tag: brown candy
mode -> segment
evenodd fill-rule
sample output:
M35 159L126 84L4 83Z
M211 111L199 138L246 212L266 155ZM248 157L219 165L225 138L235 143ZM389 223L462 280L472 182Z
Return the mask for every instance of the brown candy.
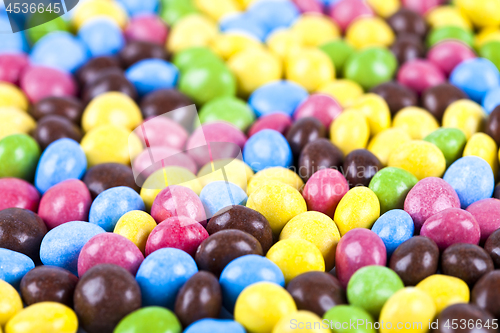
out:
M101 75L96 77L94 80L87 84L83 90L82 99L84 103L88 103L94 98L101 94L108 92L120 92L136 100L138 96L136 90L134 86L125 76L121 70L115 70L111 71L106 71Z
M485 128L486 135L487 134L494 139L498 146L499 144L500 146L500 106L497 106L491 113L488 117Z
M299 310L306 310L315 313L321 317L332 307L346 303L346 299L345 292L340 283L333 275L323 272L308 272L300 275L291 280L287 286L287 290L293 298Z
M389 267L398 274L406 286L414 286L427 277L436 273L438 268L439 260L439 250L435 242L429 238L421 236L415 236L401 244L394 252L391 257Z
M322 169L331 168L339 169L342 166L344 158L342 151L327 139L322 138L306 145L302 151L298 163L299 172L298 173L305 183L314 173Z
M488 312L493 315L496 319L500 319L500 270L495 270L484 275L475 285L472 291L471 298L471 303L475 304L480 308Z
M93 199L102 192L112 187L127 186L139 192L140 189L135 182L132 169L130 167L116 163L103 163L95 166L89 169L82 180L87 186Z
M423 43L418 36L414 35L404 34L398 37L390 49L398 61L399 64L403 64L410 61L421 58L424 58L425 54L425 48Z
M491 333L498 332L498 330L494 329L493 321L493 317L488 313L484 311L472 304L454 304L444 309L437 318L437 329L434 329L433 333L454 333L458 332L463 333Z
M145 119L151 117L153 117L187 106L195 104L191 99L176 89L162 89L153 92L145 96L141 101L140 108ZM173 120L178 123L188 130L192 129L194 120L193 117L194 115L188 112L175 112L168 115Z
M33 136L43 151L50 144L55 141L62 138L69 138L79 142L81 141L82 135L79 127L66 118L62 116L56 115L49 115L44 117L38 121L36 129L34 131Z
M119 53L119 57L124 66L127 68L139 61L146 59L157 58L166 60L168 56L167 52L164 47L154 43L143 41L132 41L126 44Z
M195 259L199 269L211 272L218 277L227 264L233 260L239 257L250 254L263 255L263 250L258 240L248 233L238 230L222 230L210 236L201 243L196 252Z
M102 71L114 68L115 69L121 69L119 60L113 57L97 57L90 60L79 69L76 74L76 77L82 86L86 85L95 80L98 76L102 75Z
M9 208L0 211L0 248L4 248L25 254L31 258L35 263L39 262L39 251L41 242L47 231L46 225L38 215L29 210L20 208Z
M298 159L302 150L307 144L316 140L320 138L326 138L326 131L325 127L320 120L312 117L305 117L297 120L290 128L286 136L286 138L289 144L295 159Z
M441 267L443 274L449 275L459 278L465 282L470 286L472 286L484 275L494 269L493 261L485 250L478 246L473 244L458 243L450 246L442 253L441 262Z
M500 229L494 232L490 235L485 243L484 248L486 252L490 255L494 264L497 269L500 268Z
M260 243L265 254L273 244L273 239L272 230L268 221L261 213L247 207L239 205L235 205L228 209L224 208L215 214L210 220L206 228L209 234L211 235L222 230L231 229L235 229L243 231L255 237Z
M382 164L374 154L365 149L358 149L349 153L345 158L342 170L351 188L360 185L368 187L371 180L376 173L383 168Z
M184 327L188 326L195 321L206 318L218 318L222 305L222 298L221 289L217 278L209 272L202 271L193 275L181 288L176 298L175 309L175 313Z
M74 98L70 97L49 97L44 99L43 99L36 103L29 109L29 113L37 120L38 120L48 115L57 115L62 116L68 119L74 123L79 124L82 116L83 110L83 106L81 102Z
M415 12L411 10L403 8L397 12L387 19L387 22L391 27L396 34L408 33L417 35L422 38L426 35L428 29L427 24L425 20L422 16Z
M432 114L440 122L447 107L454 102L461 99L468 99L467 95L460 89L448 83L444 83L433 87L431 87L424 91L421 98L422 106Z
M74 308L79 320L80 325L88 333L112 333L115 327L122 318L141 307L141 291L134 277L126 270L119 266L111 264L100 264L89 269L83 276L77 284L74 295Z
M54 266L38 266L27 273L22 279L20 285L20 289L23 301L29 306L35 303L44 302L56 302L64 304L70 307L73 307L73 296L78 279L75 275L62 268Z
M410 106L416 106L418 103L418 97L416 93L410 89L396 82L386 82L375 87L370 91L382 97L387 103L389 107L391 114L394 115L399 111L404 108Z

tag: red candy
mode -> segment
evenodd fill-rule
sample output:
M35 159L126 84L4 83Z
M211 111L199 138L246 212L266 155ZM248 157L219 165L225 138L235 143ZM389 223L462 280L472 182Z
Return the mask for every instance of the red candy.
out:
M151 214L157 223L159 223L171 217L180 216L185 216L200 223L202 226L206 226L206 214L203 205L201 201L194 191L186 187L173 185L167 187L159 192L153 203L151 210Z
M145 179L150 175L164 166L179 166L187 169L195 175L197 172L197 165L190 156L175 148L163 147L154 147L146 149L136 157L133 163L134 170L137 174L141 174L141 178ZM159 162L163 159L163 163ZM152 155L153 160L150 159ZM154 167L150 167L154 164Z
M430 49L427 55L427 59L443 71L447 75L449 75L457 65L466 60L471 59L476 57L476 54L466 45L461 42L454 40L446 40L437 44Z
M0 54L0 81L8 82L14 84L18 84L21 76L22 72L29 64L28 56L22 53L18 53L14 54Z
M70 75L56 69L39 66L28 67L21 78L21 87L31 102L35 103L46 97L55 97L76 96L76 84Z
M313 94L308 97L297 109L294 114L294 119L298 119L306 117L314 117L320 120L326 128L329 128L332 121L338 117L342 113L342 108L338 102L330 96L322 94Z
M478 223L481 231L481 243L484 243L490 235L498 229L500 229L500 200L493 198L488 198L486 199L480 200L470 205L466 210L467 211L472 214Z
M307 205L309 211L316 211L321 212L329 216L333 219L336 208L341 199L349 191L349 185L346 179L339 171L332 169L323 169L316 172L310 177L305 186L303 191L303 195L306 201Z
M0 210L11 208L21 208L30 210L36 213L37 212L40 200L40 194L33 185L23 180L15 178L2 178L0 181Z
M288 130L292 124L292 119L287 115L283 113L275 113L266 115L259 118L251 127L248 132L249 137L253 136L253 135L262 130L266 129L270 129L275 130L279 132L284 135L285 135Z
M330 10L330 15L333 20L337 23L342 30L344 30L356 19L363 17L369 17L374 15L373 11L369 5L365 1L359 0L343 0L339 2L334 4L333 4Z
M397 78L400 83L418 93L422 93L426 89L446 82L446 78L443 72L435 65L429 61L425 60L418 60L418 59L406 63L401 66L398 73Z
M167 26L163 22L160 18L155 15L142 15L132 18L131 20L125 29L124 33L127 40L130 41L136 40L141 41L145 41L150 42L164 46L167 38L168 32Z

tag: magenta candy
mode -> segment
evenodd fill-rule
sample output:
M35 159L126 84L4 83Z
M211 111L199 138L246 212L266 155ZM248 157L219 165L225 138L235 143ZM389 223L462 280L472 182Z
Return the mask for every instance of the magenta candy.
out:
M33 185L21 179L13 178L2 178L0 181L0 210L11 208L21 208L30 210L37 213L40 200L40 194Z
M314 13L323 14L323 10L322 6L320 2L316 0L292 0L297 7L301 13Z
M424 15L430 10L437 6L441 5L443 2L443 0L402 0L402 6L408 9L410 9L422 15Z
M118 234L108 232L99 234L93 237L85 244L80 253L78 260L78 273L79 277L83 276L87 270L97 265L106 263L120 266L127 269L134 277L138 269L144 258L143 254L133 242Z
M436 66L440 69L448 76L458 64L468 59L476 58L476 55L473 50L469 48L466 44L455 40L446 40L437 44L430 49L427 55L427 59Z
M314 173L307 182L303 190L303 194L309 211L316 211L321 212L329 216L333 219L336 208L339 202L349 189L349 185L346 179L339 171L332 169L323 169Z
M262 130L267 129L272 129L277 131L286 136L286 133L292 124L292 119L287 115L283 113L274 113L272 114L266 115L258 119L251 127L248 132L249 137L253 136L256 133Z
M490 235L498 229L500 229L500 200L493 198L489 198L480 200L470 205L466 210L473 215L479 225L481 232L481 243L484 243Z
M137 41L145 41L157 44L164 46L167 38L168 31L167 27L160 18L155 15L143 15L132 18L126 27L124 33L127 40L130 41L136 40Z
M336 273L339 280L345 289L352 275L359 269L366 266L375 265L385 266L387 258L385 245L378 235L369 229L359 228L348 231L341 239L337 245L336 254Z
M0 54L0 81L7 82L14 84L18 84L23 70L29 65L29 59L27 55L22 53L17 53L13 54Z
M418 93L422 93L426 89L446 82L446 78L443 72L435 65L429 61L417 59L409 62L407 62L400 67L397 77L398 81L403 85L413 90Z
M195 192L186 187L173 185L167 187L159 192L152 205L151 214L157 223L159 223L171 217L178 216L185 216L200 223L202 226L206 226L206 214L202 202Z
M43 219L48 229L52 229L64 223L74 221L88 221L88 217L90 206L92 202L90 193L86 185L82 181L75 179L70 179L53 186L42 196L38 212L39 216Z
M297 109L294 114L294 119L298 119L306 117L314 117L318 119L323 123L326 128L329 128L331 122L335 119L341 114L342 108L338 102L333 98L327 95L321 94L313 94L308 97Z
M38 66L33 66L26 69L21 78L21 87L31 102L35 103L46 97L55 97L76 96L76 84L72 77L68 74L53 68Z
M181 150L185 147L188 137L188 132L180 125L174 121L163 116L152 118L150 118L143 122L141 126L133 132L145 143L147 138L147 144L144 146L155 147L159 147L157 146L175 148Z
M478 223L472 214L459 208L448 208L434 215L427 219L422 227L420 234L435 241L441 251L454 244L461 243L478 244L481 237L480 228Z
M409 192L406 197L404 204L404 210L412 217L415 227L415 231L418 233L426 220L430 217L439 212L449 208L460 208L460 201L454 189L447 182L440 178L434 177L429 177L419 181Z
M365 1L359 0L341 0L340 2L334 3L330 9L330 16L339 26L343 30L347 29L348 26L355 20L361 17L369 17L374 15L373 11L369 5Z
M189 155L180 151L178 149L166 147L155 147L151 148L147 148L134 159L133 166L134 170L137 174L141 174L141 179L145 179L151 174L165 166L176 166L183 167L195 174L197 173L197 165ZM159 162L163 159L163 163ZM153 160L150 159L152 155Z
M202 225L196 221L187 217L181 216L175 216L165 220L153 229L147 240L145 252L147 256L157 250L164 248L176 248L184 251L192 256L194 256L198 247L205 239L209 237L208 233Z

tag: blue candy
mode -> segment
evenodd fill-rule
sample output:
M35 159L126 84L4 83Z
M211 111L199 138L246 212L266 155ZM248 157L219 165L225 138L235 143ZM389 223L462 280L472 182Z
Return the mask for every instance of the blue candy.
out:
M500 105L500 87L496 87L488 91L483 100L482 104L487 114L490 114L496 107L496 106Z
M125 74L127 78L136 88L140 96L143 96L151 92L161 89L169 89L174 88L177 82L179 74L178 69L172 64L167 61L159 59L148 59L137 62L127 70Z
M13 28L5 10L0 10L0 40L1 38L0 47L0 54L4 53L19 52L28 52L28 44L25 36L23 32L19 32L13 33Z
M467 156L459 159L452 164L444 174L443 179L453 187L459 197L462 209L466 208L471 204L482 199L490 198L493 194L495 183L494 176L491 167L484 159L474 156Z
M250 6L247 12L250 17L259 22L270 32L278 28L286 28L292 25L293 22L299 17L300 13L294 3L290 1L260 1Z
M267 168L279 166L287 168L291 166L292 162L292 152L289 144L282 134L274 130L266 129L258 132L251 137L245 144L243 151L243 158L245 163L247 164L256 172L260 171Z
M84 42L90 53L93 57L114 55L123 48L125 41L121 30L119 26L111 20L104 18L92 20L82 26L78 31L78 35L83 42Z
M100 193L95 199L90 207L89 216L89 222L98 225L108 232L113 232L116 224L120 218L127 212L135 210L145 210L144 202L138 193L130 187L120 186L108 189Z
M246 14L237 14L226 17L220 21L220 30L223 32L236 32L244 34L249 35L261 41L264 41L267 34L267 30L261 23L250 17Z
M246 332L242 325L237 322L232 320L212 319L204 319L197 321L187 327L184 333L244 333Z
M406 211L399 209L394 209L385 213L376 220L371 230L377 234L383 241L387 251L388 255L392 255L396 248L401 244L412 237L414 233L414 224L412 218Z
M283 80L269 83L260 87L253 92L249 99L249 104L254 110L258 117L278 112L282 112L290 116L294 113L299 104L303 102L308 96L308 92L298 84L288 81Z
M178 291L198 270L197 266L194 260L190 255L183 251L175 248L162 248L149 255L142 263L136 275L136 279L141 289L143 306L149 306L153 305L166 307L173 309Z
M28 272L35 267L35 265L32 259L24 254L7 249L0 248L0 279L4 280L16 288L18 288L21 280L24 276Z
M77 142L68 138L62 138L51 143L42 154L37 167L35 178L35 187L43 194L51 187L67 179L78 179L82 178L86 170L87 164L87 160L84 152Z
M492 89L500 85L500 74L496 66L489 60L482 58L476 58L474 59L466 60L455 67L450 76L450 83L451 83L464 91L470 98L478 103L481 103L487 92Z
M117 0L125 9L130 17L133 17L138 15L149 14L153 14L157 12L159 5L159 0Z
M42 241L40 248L40 259L44 265L50 265L60 267L68 270L72 273L78 276L77 264L79 255L83 247L90 239L98 234L106 232L99 226L88 222L78 221L73 221L62 224L51 230L46 234Z
M206 185L202 190L200 194L200 199L206 211L207 218L214 216L216 212L225 207L236 205L245 205L248 198L244 190L243 190L238 186L232 183L223 181L216 181Z
M230 262L224 269L221 274L219 281L221 286L223 298L223 306L229 310L233 311L237 298L244 289L252 284L265 281L275 283L283 287L285 286L285 281L283 273L278 266L268 259L264 257L256 255L245 255Z

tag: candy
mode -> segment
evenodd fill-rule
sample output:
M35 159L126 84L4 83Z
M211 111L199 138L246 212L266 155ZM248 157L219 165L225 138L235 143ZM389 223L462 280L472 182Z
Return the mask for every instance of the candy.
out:
M423 141L427 141L435 145L440 149L444 156L446 161L446 166L447 168L461 156L467 141L465 134L461 130L454 128L439 128L425 137Z
M493 173L496 174L498 170L498 161L497 154L498 148L496 143L491 137L486 134L482 133L476 133L470 137L465 147L463 152L463 156L476 156L480 157L485 160L489 164L492 169Z
M362 48L377 46L382 47L386 47L392 44L395 38L394 34L389 25L383 20L377 17L370 17L364 18L355 21L347 28L346 35L346 41L358 49L364 49Z
M87 170L83 179L83 182L87 185L93 200L102 192L112 187L127 186L139 192L139 187L135 184L133 173L130 167L116 163L104 163L93 167Z
M499 45L500 45L498 41L488 41L481 45L479 49L479 54L480 56L489 60L498 68L500 67L499 58Z
M326 42L339 37L340 33L338 27L333 21L322 15L305 14L301 16L293 23L292 30L297 36L298 40L301 41L303 46L310 47L316 47Z
M286 138L289 144L292 151L294 157L297 159L301 152L308 143L318 140L320 138L326 138L326 130L324 126L321 121L315 118L311 117L296 120L294 124L290 128L287 133Z
M366 3L359 0L342 0L337 3L331 7L329 15L339 26L342 30L346 30L351 24L351 23L357 19L361 19L364 17L372 17L374 13L371 7Z
M89 103L93 99L102 94L113 91L121 93L135 100L137 99L137 91L133 84L126 78L123 71L116 69L110 69L105 71L104 71L89 83L86 84L82 92L82 101L85 103Z
M478 223L481 230L481 243L484 243L490 235L500 228L498 225L500 221L498 221L498 210L500 207L500 201L497 201L497 199L487 198L476 202L467 207L467 211L472 214Z
M500 10L500 7L498 3L482 0L476 2L472 2L468 0L458 0L456 4L458 8L464 11L464 12L476 26L481 27L493 25L497 25L500 21L498 17L498 14Z
M380 205L377 197L375 193L366 187L354 187L345 194L340 201L335 211L334 220L336 223L342 236L346 234L349 231L356 228L370 228L378 217L380 216Z
M241 14L236 14L225 18L220 21L220 28L223 33L234 33L241 32L260 42L264 40L266 36L267 31L262 25L249 15Z
M248 197L243 189L232 183L221 181L216 181L206 185L202 190L200 194L200 199L204 207L206 212L209 217L213 216L216 212L225 207L237 205L245 205Z
M413 221L408 213L400 209L394 209L387 212L380 217L374 224L371 230L377 234L383 241L389 256L395 251L397 247L407 240L413 237L414 229Z
M17 252L4 248L0 248L0 263L2 267L2 270L0 274L0 280L2 280L11 285L16 288L18 288L20 283L23 276L35 267L33 260L29 257L21 253ZM7 320L9 318L2 318L3 320ZM3 313L2 316L6 316ZM9 311L12 309L8 309Z
M478 58L465 61L458 65L451 74L450 78L450 82L460 88L473 100L479 103L490 89L497 87L500 85L498 70L489 60L482 58Z
M125 42L122 32L119 26L113 22L107 19L95 19L82 25L78 32L79 37L87 48L90 55L94 57L111 55L115 54L124 46Z
M303 49L289 55L286 60L286 66L285 73L286 79L299 84L305 88L311 93L335 78L335 69L330 59L322 51L315 49Z
M489 254L494 263L495 267L499 268L500 264L500 236L500 232L496 231L495 230L488 238L484 245L484 247L485 251Z
M430 26L435 27L435 28L440 27L451 26L455 26L470 30L473 27L468 17L455 6L438 6L431 10L427 15L426 19Z
M398 72L397 77L398 81L403 85L405 85L419 94L429 88L445 83L446 78L442 71L435 65L429 61L425 60L418 60L418 59L406 63L401 66Z
M176 24L170 32L169 38L167 42L167 47L169 51L175 53L194 46L207 46L216 37L217 31L217 27L210 19L198 14L192 14L183 18L178 22Z
M131 41L126 44L120 51L118 54L119 60L123 63L126 68L128 68L137 63L143 60L150 59L159 59L166 60L168 57L167 51L161 46L154 43L149 42L145 41Z
M257 190L262 186L269 183L277 181L291 186L300 191L304 184L301 178L296 173L289 169L281 167L270 167L272 168L267 168L256 173L250 180L248 185L247 192L250 195Z
M213 319L203 319L189 326L184 332L187 333L222 333L230 331L236 333L244 333L245 331L242 325L236 322L231 320Z
M370 89L380 84L391 80L395 73L397 68L397 63L396 59L392 53L384 48L380 47L369 47L350 56L345 64L344 73L345 78L352 80L359 84L366 89Z
M299 39L297 33L292 30L279 29L274 31L268 35L266 40L266 44L270 51L282 59L285 60L287 56L294 53L299 51L302 47L302 43Z
M373 327L373 318L365 311L361 308L349 305L340 305L334 307L327 311L323 317L327 322L332 332L337 333L353 333L357 332L362 333L375 333L376 331ZM358 322L358 320L363 322L365 324L355 328L349 328L348 323L354 322Z
M329 95L334 98L339 102L341 106L346 107L353 103L357 98L363 94L363 88L356 82L352 80L344 79L339 79L330 82L326 84L318 89L318 93L323 93Z
M367 149L375 155L384 166L389 162L389 157L394 150L402 144L411 140L410 135L401 129L395 128L390 128L378 134L372 138L369 144Z
M277 112L281 112L291 116L299 105L308 97L307 91L299 85L289 81L279 81L275 82L269 83L255 90L249 98L248 102L258 117L268 115Z
M154 15L144 14L132 18L127 25L124 31L125 38L129 41L144 41L154 43L162 46L165 45L168 33L168 29L164 22L158 17ZM152 0L151 3L157 6L156 0Z
M21 298L15 288L8 283L0 279L0 290L1 300L0 302L1 306L0 317L0 325L4 326L12 317L23 309L23 304Z
M388 24L389 24L396 34L414 34L420 37L424 37L426 35L428 28L425 19L417 12L406 8L402 8L387 19Z
M261 3L256 2L256 3L247 8L247 14L264 26L270 31L280 28L289 27L299 16L298 10L294 4L290 2L280 3L267 2ZM275 13L280 13L280 15L276 17Z
M170 333L180 333L182 330L181 324L174 314L170 310L160 307L146 307L139 310L134 311L122 319L115 328L114 332L119 333L138 333L142 332L159 333L167 332Z
M428 53L427 58L438 67L447 75L450 75L455 67L466 60L476 58L475 54L469 47L458 41L448 40L449 41L444 41L434 45Z
M259 132L252 136L247 142L243 151L243 158L246 164L247 164L255 171L259 171L269 167L279 166L288 167L292 164L292 152L288 143L284 137L278 132L266 129ZM272 146L268 146L270 142Z
M36 124L32 118L26 113L22 110L14 107L2 107L0 110L0 119L1 123L0 130L0 139L13 134L22 133L27 133L33 130L36 126Z
M500 317L499 304L499 294L498 283L500 280L500 275L498 270L490 272L481 278L476 284L472 290L471 299L471 303L476 305L483 310L488 312L496 318Z
M431 30L426 39L426 43L428 47L431 47L439 42L452 39L460 41L469 46L472 47L474 43L474 36L472 32L467 29L455 26L446 26L437 28Z
M178 72L177 68L167 61L159 59L146 59L138 62L129 67L126 72L126 76L129 81L134 84L140 96L143 96L156 90L163 89L170 89L175 87L178 77Z
M219 56L226 60L239 53L242 51L246 51L258 49L262 49L262 43L251 35L244 34L235 30L226 32L218 36L218 38L214 40L211 46L211 50ZM191 48L178 54L181 54L184 52L190 52L190 50L194 50L197 48ZM279 56L280 55L273 51L270 46L270 51L274 53ZM199 59L195 61L202 60ZM213 58L216 59L217 57Z
M28 58L25 54L19 53L13 53L11 54L7 53L0 55L0 81L6 82L14 84L18 84L22 71L27 67L28 63Z
M392 45L390 49L398 61L399 64L402 64L413 61L420 58L424 58L425 54L425 48L424 44L416 35L410 34L403 34L398 36L396 40Z
M379 96L375 94L370 93L365 95L358 98L355 102L351 104L347 110L353 110L358 111L362 113L367 117L368 123L370 127L370 134L375 135L389 128L390 126L390 112L387 103Z
M423 109L416 107L410 106L412 107L407 107L399 111L394 118L393 123L393 127L402 129L410 135L412 139L417 140L421 140L434 131L439 128L439 125L435 118L430 113Z
M42 302L28 307L19 312L6 323L5 330L6 333L37 332L71 333L77 331L78 327L78 319L74 311L68 307L54 302Z
M118 59L114 57L106 56L102 56L91 59L78 70L75 74L77 81L84 85L89 84L96 80L100 76L102 75L104 71L111 72L122 72L122 66Z
M365 148L368 142L370 131L369 123L366 117L356 110L346 110L330 125L330 140L344 152L347 156L352 150Z
M338 40L329 41L326 43L321 45L319 49L327 54L333 64L335 69L338 73L342 73L345 64L348 59L355 51L353 47L348 43L341 39L336 39Z
M16 134L0 139L0 177L10 177L21 178L25 180L32 180L35 173L36 165L40 156L40 149L36 141L27 135L23 134Z
M318 333L330 333L328 326L323 323L320 317L315 314L308 311L304 311L300 310L283 317L274 327L272 333L287 333L296 331L297 328L302 331L306 331Z
M201 168L197 175L200 183L204 187L213 182L218 181L230 182L245 190L247 189L247 183L254 174L252 169L239 158L232 159L228 158L226 159L220 159L215 161L211 161Z
M146 243L150 234L157 225L155 220L148 214L142 211L134 210L126 213L122 215L116 224L113 232L123 236L131 241L140 249L143 254L145 253Z
M232 97L224 97L216 99L209 102L202 107L199 114L201 124L217 121L226 121L232 124L242 131L244 131L251 126L255 119L255 116L253 112L245 102L239 99Z
M160 11L159 16L167 23L172 25L178 22L181 18L190 14L195 13L198 11L193 1L189 0L190 1L178 0L172 0L168 1L168 5L164 6L160 6Z
M0 181L0 191L2 192L2 196L0 199L0 210L17 207L30 210L34 212L37 212L40 199L40 195L34 186L23 180L15 178L2 178Z
M410 106L417 106L417 96L415 92L408 88L396 82L389 82L383 83L371 89L370 92L374 93L382 97L386 102L392 115L395 115L399 111L404 108Z
M374 154L365 149L358 149L350 152L345 159L342 170L350 186L350 187L359 186L361 185L367 187L374 176L383 166Z
M465 282L457 278L450 276L436 274L428 277L417 284L416 288L425 292L432 297L436 310L437 315L445 308L453 304L460 303L467 303L469 300L469 288Z
M305 146L300 155L298 162L298 174L306 183L310 177L319 170L331 168L337 169L342 167L342 163L344 158L342 151L333 144L328 139L322 138L309 143Z
M449 330L444 327L446 322L452 322L453 319L460 321L464 320L467 322L475 322L490 323L494 320L492 316L488 313L484 311L476 306L471 304L463 304L458 303L448 307L441 312L438 316L436 320L439 324L436 332L446 332ZM486 325L481 329L486 332L492 332L495 330L492 328L487 328L488 325ZM463 330L466 332L470 332L476 328L467 328Z
M395 0L367 0L367 2L370 6L375 12L377 14L382 17L386 18L397 12L400 6L401 5L399 1Z
M126 13L122 6L121 6L116 2L106 2L104 3L98 0L93 0L78 7L74 14L72 18L72 22L74 26L78 29L85 23L95 18L95 17L104 16L109 19L113 21L117 24L122 28L124 27L128 18Z
M418 181L417 178L407 171L399 168L391 167L386 167L375 174L375 175L370 182L369 187L377 196L380 203L380 210L382 214L394 209L403 209L405 199L408 193Z
M467 95L463 91L456 87L452 85L447 83L443 83L443 84L431 87L424 91L422 95L422 104L425 109L435 116L435 117L439 122L441 120L445 111L449 105L456 101L467 98Z
M198 196L191 189L181 186L172 185L160 191L154 201L151 210L151 216L159 223L173 216L186 216L206 226L206 217L202 202Z
M8 83L0 82L0 107L11 107L19 109L27 112L28 106L28 101L26 97L21 90L12 84Z
M64 117L55 115L50 115L45 117L44 117L38 122L37 126L32 135L39 144L41 149L44 150L53 142L59 139L64 138L69 138L77 142L81 142L82 135L80 129L68 119Z

